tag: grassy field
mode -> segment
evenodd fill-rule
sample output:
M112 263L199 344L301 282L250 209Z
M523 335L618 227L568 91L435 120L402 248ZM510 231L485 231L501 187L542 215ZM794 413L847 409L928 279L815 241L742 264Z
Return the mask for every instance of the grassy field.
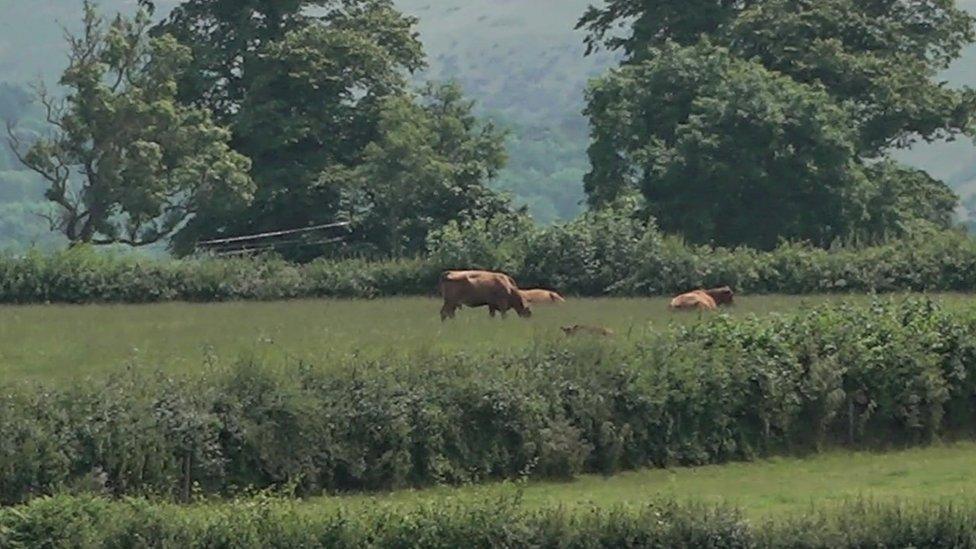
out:
M454 489L442 488L419 491L404 491L382 496L367 497L359 496L324 498L308 502L311 510L339 505L353 508L381 503L408 506L450 499L480 501L520 491L525 505L531 507L632 505L659 499L721 503L742 508L747 515L755 518L801 513L815 506L820 508L861 499L885 501L976 501L976 443L967 442L886 453L830 452L806 458L779 458L747 463L663 470L649 470L619 474L611 477L589 476L567 483L510 483Z
M490 319L484 309L463 311L455 322L440 323L438 301L433 299L409 298L368 301L329 300L258 303L0 307L0 379L69 381L80 376L106 377L126 366L190 373L209 363L225 364L253 357L263 365L288 364L301 360L324 366L352 357L381 358L387 355L410 355L405 367L429 368L423 353L453 352L482 353L503 352L562 337L558 327L570 323L596 324L615 329L619 341L635 343L672 324L700 322L701 314L668 312L665 299L579 299L558 307L540 308L532 319ZM586 476L567 483L514 483L313 499L300 504L310 514L342 506L353 511L378 504L404 506L451 501L482 502L517 492L529 508L629 505L663 499L727 504L741 508L752 518L783 516L860 499L911 501L976 501L976 443L961 443L886 453L831 452L804 458L780 458L717 466L636 471L608 477ZM833 301L867 302L868 296L822 296L818 297L746 296L724 314L739 316L789 313ZM936 298L950 309L974 307L974 295L941 295ZM480 369L482 360L468 361Z
M158 368L175 372L194 371L207 361L221 363L254 357L268 363L302 359L319 365L352 356L372 358L393 354L449 351L486 352L515 348L548 338L563 337L558 326L571 323L597 324L615 329L619 338L632 340L673 323L697 322L698 313L669 313L665 299L580 299L558 307L540 308L528 322L512 315L507 320L489 319L485 309L463 310L455 321L441 324L438 314L440 302L432 299L406 298L369 301L332 300L252 303L73 306L0 306L0 376L7 379L69 379L76 376L97 375L129 365L138 368ZM728 314L743 315L793 311L831 300L867 300L866 296L819 297L745 296ZM974 302L972 296L945 295L939 298L952 307Z

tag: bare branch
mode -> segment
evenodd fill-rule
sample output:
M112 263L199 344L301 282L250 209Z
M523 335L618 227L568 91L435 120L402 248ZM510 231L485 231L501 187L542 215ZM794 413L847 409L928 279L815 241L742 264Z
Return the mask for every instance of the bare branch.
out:
M8 120L6 126L10 148L16 159L25 167L37 173L50 182L56 185L60 183L59 174L59 166L54 166L54 173L50 172L28 160L21 151L23 147L22 143L14 130L14 125Z
M30 85L38 100L45 109L45 121L63 131L67 131L63 122L64 102L55 100L48 92L45 85L41 82Z
M62 225L64 220L54 216L54 215L42 212L34 212L34 214L47 222L49 227L49 230L54 231L62 232L63 228Z
M134 247L144 247L161 241L168 235L158 231L150 237L139 238L139 237L130 233L128 237L106 238L91 238L90 243L97 245L124 244Z

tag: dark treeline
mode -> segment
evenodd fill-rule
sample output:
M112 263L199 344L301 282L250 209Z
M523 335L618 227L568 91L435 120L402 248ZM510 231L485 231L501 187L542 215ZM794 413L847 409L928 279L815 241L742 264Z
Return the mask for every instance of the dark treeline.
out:
M525 227L529 216L490 186L506 164L507 133L475 115L472 104L455 84L433 83L416 90L410 81L427 63L412 17L400 13L390 0L185 1L160 20L151 1L141 0L137 15L103 18L89 2L84 3L82 32L69 38L69 64L56 93L40 90L35 100L51 131L10 130L18 160L46 181L50 225L72 243L146 245L165 243L177 255L192 254L200 240L349 221L354 229L344 245L294 245L276 250L287 259L306 261L321 257L405 258L425 255L431 239L451 225L478 226L504 216ZM591 138L586 191L591 211L625 207L635 221L697 244L770 250L785 240L827 247L838 241L871 243L951 226L957 198L943 182L891 160L891 152L917 142L972 134L976 92L944 86L936 78L974 39L974 19L952 2L910 4L845 0L811 3L772 0L645 3L633 0L614 0L580 15L591 51L603 47L620 51L620 66L592 84L586 96ZM23 97L7 88L0 108Z

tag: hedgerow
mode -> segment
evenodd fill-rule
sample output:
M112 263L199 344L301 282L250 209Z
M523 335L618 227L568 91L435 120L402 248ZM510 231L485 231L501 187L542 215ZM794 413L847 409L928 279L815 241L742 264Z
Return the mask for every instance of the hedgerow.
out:
M450 225L432 235L426 258L391 261L370 261L359 259L322 259L306 264L294 264L275 258L162 260L101 253L83 247L53 254L32 252L22 256L0 255L0 303L64 303L256 300L307 298L364 298L411 295L434 295L439 274L448 268L480 268L507 271L524 287L545 286L570 295L589 296L613 295L638 296L670 295L705 286L729 285L739 292L796 294L915 291L976 291L976 239L957 233L931 233L872 247L850 246L828 250L788 243L766 253L745 248L733 250L691 246L613 213L594 213L570 224L518 233L482 221L465 227Z
M569 478L586 471L607 473L648 466L697 465L835 445L863 446L923 444L938 437L970 435L976 415L976 312L948 312L927 299L877 300L869 307L827 306L793 315L735 320L718 316L693 326L656 332L637 342L555 340L500 354L427 354L337 365L273 368L247 361L227 369L204 365L198 374L177 379L136 369L108 378L55 386L20 382L0 386L0 503L11 504L60 491L187 498L193 493L232 494L245 488L285 487L299 495L524 478Z
M352 510L343 507L315 509L293 501L264 496L224 503L186 507L156 504L140 499L112 501L97 497L59 497L36 500L25 506L0 510L0 546L10 549L52 547L112 548L116 547L229 548L250 547L273 548L377 548L384 547L450 548L541 547L580 548L612 547L711 548L817 547L971 547L976 545L976 508L970 500L959 504L852 501L838 507L808 512L802 516L749 522L735 509L664 501L629 507L528 510L512 495L479 503L452 501L409 507L384 505Z

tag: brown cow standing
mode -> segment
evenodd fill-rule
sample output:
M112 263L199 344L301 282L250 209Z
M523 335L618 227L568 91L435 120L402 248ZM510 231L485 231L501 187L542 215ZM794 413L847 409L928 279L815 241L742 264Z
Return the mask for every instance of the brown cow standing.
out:
M501 312L503 316L510 309L515 309L519 316L527 318L531 316L531 307L522 295L511 277L502 273L483 271L447 271L442 274L437 287L445 301L441 310L441 321L455 317L456 312L461 306L474 307L488 306L490 316L494 317L496 312Z
M526 290L520 290L525 300L531 304L541 304L562 303L566 301L561 295L553 291L542 289L530 289Z
M716 302L709 294L701 290L680 295L674 298L669 305L669 309L682 310L702 310L713 311L717 309Z

